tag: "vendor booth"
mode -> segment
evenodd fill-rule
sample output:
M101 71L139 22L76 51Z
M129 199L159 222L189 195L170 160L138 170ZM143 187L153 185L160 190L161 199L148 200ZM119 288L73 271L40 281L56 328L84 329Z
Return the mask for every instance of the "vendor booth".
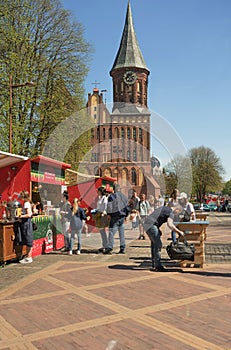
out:
M63 236L61 230L61 225L59 211L59 207L62 193L65 187L65 170L70 168L71 165L42 156L41 155L31 159L24 157L0 151L0 251L0 263L17 257L19 248L15 239L15 231L17 212L20 206L20 202L17 197L22 190L28 190L33 203L36 204L37 214L32 220L37 224L37 230L34 231L34 236L33 257L43 253L62 248L64 244Z

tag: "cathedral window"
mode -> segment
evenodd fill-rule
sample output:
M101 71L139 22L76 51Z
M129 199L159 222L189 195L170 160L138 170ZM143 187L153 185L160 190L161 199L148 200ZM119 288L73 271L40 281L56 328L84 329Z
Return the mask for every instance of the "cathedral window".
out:
M139 128L139 140L142 141L143 137L143 133L142 128Z
M136 142L137 137L136 136L136 128L134 126L133 131L133 138Z
M137 179L136 170L133 168L132 167L131 174L132 184L135 185L137 184Z
M93 162L97 162L98 160L98 153L92 153L91 160Z
M112 139L112 129L110 128L109 127L108 134L109 139Z
M129 140L131 136L130 133L130 128L128 128L127 131L127 137Z
M124 139L125 137L124 128L122 128L121 131L121 138Z
M115 131L115 138L117 138L118 140L119 136L119 130L116 126Z
M100 130L98 126L97 129L97 139L100 139Z
M133 150L133 161L136 161L137 159L137 154L136 150L137 149Z

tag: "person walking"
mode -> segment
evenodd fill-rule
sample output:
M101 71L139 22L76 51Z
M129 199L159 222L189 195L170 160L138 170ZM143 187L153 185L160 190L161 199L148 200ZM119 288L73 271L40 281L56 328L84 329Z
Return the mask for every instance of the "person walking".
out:
M145 240L145 232L143 226L144 221L148 215L149 213L150 207L149 203L146 199L146 195L145 194L141 194L140 197L139 207L140 225L139 223L140 234L138 238L139 240L141 239Z
M154 264L153 271L165 271L165 267L161 263L161 251L162 245L161 236L162 234L160 228L165 222L171 230L175 232L180 236L184 236L184 232L178 229L174 224L173 220L174 216L182 212L182 208L179 204L173 207L167 206L163 206L155 209L155 211L148 216L144 222L144 229L148 236L151 242L152 258Z
M131 199L130 197L128 205L132 214L133 210L137 211L137 214L139 214L139 205L140 199L135 189L133 189L132 192ZM134 223L133 224L134 227L137 228L139 227L139 215L136 215L136 222Z
M21 235L19 242L20 245L26 245L27 249L27 252L25 257L19 261L22 264L28 264L33 262L32 255L33 239L33 235L32 214L32 202L30 198L29 192L25 190L24 190L20 192L19 197L23 202L23 206L22 213L19 217L19 223L20 237Z
M119 254L125 254L126 242L125 243L124 226L125 218L129 215L128 203L128 199L121 191L120 184L114 184L113 188L114 192L108 196L107 213L110 217L109 228L109 234L108 247L105 251L105 254L112 254L113 249L114 245L114 236L118 230L119 234L120 246Z
M88 220L90 219L89 215L87 218L86 216L83 208L79 207L79 202L78 198L74 198L72 207L70 210L69 214L70 224L71 234L69 248L69 255L72 255L73 253L74 242L75 238L75 234L77 234L78 243L77 244L77 255L81 254L82 238L82 234L83 220Z
M64 236L65 251L69 251L70 247L69 246L70 241L69 237L69 233L70 223L69 214L71 206L69 199L68 192L66 191L64 191L62 195L62 200L60 204L60 211L62 228L62 232Z
M106 188L100 187L97 190L98 194L97 207L96 209L97 211L95 215L95 219L96 225L99 229L100 234L101 236L102 246L99 250L100 253L104 253L105 251L108 247L108 239L107 234L105 229L108 225L107 209L108 199L107 193L105 189Z

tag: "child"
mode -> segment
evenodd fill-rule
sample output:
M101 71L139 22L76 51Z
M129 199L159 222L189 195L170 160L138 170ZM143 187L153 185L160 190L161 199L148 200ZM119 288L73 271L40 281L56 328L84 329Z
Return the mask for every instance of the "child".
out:
M86 222L86 220L82 220L82 233L83 231L86 235L86 237L89 237L90 235L88 232L88 226ZM89 212L88 208L83 208L85 214L87 217L88 210Z
M130 216L129 218L132 224L132 230L133 230L137 229L138 225L137 227L138 215L138 211L136 209L132 209L131 214L130 212Z

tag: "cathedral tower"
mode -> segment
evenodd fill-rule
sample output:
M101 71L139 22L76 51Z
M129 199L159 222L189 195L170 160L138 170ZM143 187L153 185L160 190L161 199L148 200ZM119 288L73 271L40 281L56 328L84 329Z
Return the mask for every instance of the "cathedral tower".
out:
M113 83L113 103L112 112L107 114L104 122L98 123L97 127L92 131L92 146L93 146L91 167L95 163L94 170L94 174L115 177L120 184L124 192L128 194L130 188L134 188L140 193L158 195L159 191L159 187L152 176L152 172L150 156L150 112L148 109L148 80L149 72L140 49L136 36L133 23L130 1L128 3L123 33L118 51L110 73ZM88 107L90 106L91 100L95 95L94 91L88 98Z

